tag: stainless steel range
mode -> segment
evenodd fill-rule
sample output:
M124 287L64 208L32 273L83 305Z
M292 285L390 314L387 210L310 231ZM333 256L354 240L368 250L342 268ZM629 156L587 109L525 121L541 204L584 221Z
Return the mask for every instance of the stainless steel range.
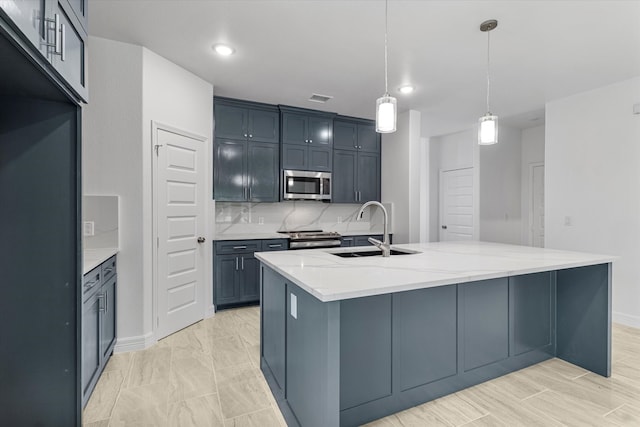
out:
M341 244L341 235L336 232L325 232L321 230L308 230L304 231L283 231L279 233L288 234L290 239L289 250L302 249L320 248L339 247Z

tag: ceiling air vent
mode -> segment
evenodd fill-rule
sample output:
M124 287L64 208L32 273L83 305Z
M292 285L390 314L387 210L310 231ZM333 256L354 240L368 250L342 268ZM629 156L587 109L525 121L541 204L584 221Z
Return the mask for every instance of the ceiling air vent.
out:
M323 103L325 103L334 97L332 96L330 96L318 94L313 93L311 97L307 100L314 102Z

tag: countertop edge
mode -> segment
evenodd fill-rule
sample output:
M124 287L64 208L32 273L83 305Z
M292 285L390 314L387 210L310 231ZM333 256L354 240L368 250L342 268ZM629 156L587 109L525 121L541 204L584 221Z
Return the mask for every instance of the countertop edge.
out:
M83 249L83 276L89 272L119 252L119 248L98 248L94 249Z

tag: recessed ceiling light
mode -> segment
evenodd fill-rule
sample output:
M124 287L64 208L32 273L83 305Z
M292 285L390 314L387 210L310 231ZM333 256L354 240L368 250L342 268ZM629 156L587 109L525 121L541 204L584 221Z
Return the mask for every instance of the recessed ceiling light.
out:
M400 86L399 90L401 93L406 94L412 93L414 90L415 89L414 86L409 85L405 85L401 87Z
M219 55L226 56L232 55L235 51L236 50L227 45L223 44L216 44L211 48L213 48L215 52L219 54Z

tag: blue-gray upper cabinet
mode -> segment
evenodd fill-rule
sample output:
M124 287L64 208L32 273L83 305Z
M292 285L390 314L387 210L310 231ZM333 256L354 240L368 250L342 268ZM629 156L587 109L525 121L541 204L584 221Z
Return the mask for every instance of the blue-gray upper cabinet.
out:
M279 145L275 144L221 139L216 139L214 147L214 198L219 201L230 201L277 202L279 198Z
M216 138L226 138L238 140L245 140L268 143L279 143L279 113L276 107L266 105L216 97L214 99L215 133Z
M334 114L290 107L281 106L282 152L282 168L285 169L332 172L333 120Z
M359 119L346 120L337 118L334 122L334 149L352 150L379 153L380 151L380 137L375 131L375 125L370 121Z
M380 137L375 131L375 124L369 120L339 117L334 120L334 137L332 202L341 203L358 203L373 200L380 201L381 172L380 159Z
M0 18L7 17L19 30L25 41L29 43L36 56L40 57L52 67L47 72L55 77L76 98L83 101L88 101L88 90L86 78L87 26L87 0L35 0L23 1L11 0L6 2L0 2Z

